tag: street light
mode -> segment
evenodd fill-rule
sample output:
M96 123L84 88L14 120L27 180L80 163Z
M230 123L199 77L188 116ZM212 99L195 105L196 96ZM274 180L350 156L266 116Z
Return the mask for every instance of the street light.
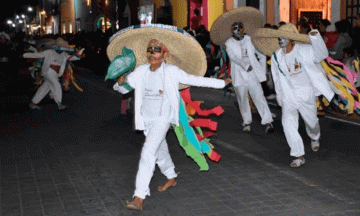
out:
M30 6L27 8L28 12L32 12L33 10L34 9Z

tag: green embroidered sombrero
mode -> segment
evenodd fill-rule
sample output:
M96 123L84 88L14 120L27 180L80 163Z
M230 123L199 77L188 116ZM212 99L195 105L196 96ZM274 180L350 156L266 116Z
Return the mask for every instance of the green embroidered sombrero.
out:
M119 31L112 36L109 41L110 43L107 48L107 55L111 62L117 55L122 55L122 51L125 46L134 52L136 59L136 66L148 63L146 55L146 50L149 43L152 39L156 39L168 49L170 54L166 62L176 65L183 70L190 74L201 76L205 75L207 67L206 56L200 44L196 40L195 38L183 30L174 26L159 24L149 24L151 25L142 24L129 27ZM181 85L180 88L183 88L187 86Z

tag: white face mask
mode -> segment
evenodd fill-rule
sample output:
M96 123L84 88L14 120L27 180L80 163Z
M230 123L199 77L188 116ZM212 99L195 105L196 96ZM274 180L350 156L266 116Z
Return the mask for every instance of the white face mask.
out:
M285 48L289 42L289 39L283 38L278 38L278 40L280 48Z

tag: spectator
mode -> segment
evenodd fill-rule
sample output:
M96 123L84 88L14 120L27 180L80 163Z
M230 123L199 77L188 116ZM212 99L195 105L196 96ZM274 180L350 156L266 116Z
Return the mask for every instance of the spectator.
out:
M343 57L343 52L344 48L352 47L351 46L352 42L352 38L350 36L348 32L348 24L346 20L342 20L335 23L336 30L339 34L339 36L336 42L333 47L329 48L329 52L330 56L331 57L337 60L341 60Z
M271 28L272 27L270 23L266 23L264 26L264 28Z
M279 24L278 28L280 28L282 26L286 24L286 22L282 21L280 21Z
M311 30L311 28L309 24L305 22L304 22L300 24L299 27L300 28L299 31L300 34L308 34Z
M301 26L303 23L309 23L307 18L305 17L300 17L300 19L298 20L297 27L299 31Z
M191 21L190 26L191 30L197 30L197 28L199 28L203 23L203 18L200 14L200 13L199 9L195 9L194 12L195 16L191 18L190 23Z
M327 32L327 27L332 23L327 19L323 19L319 21L318 26L318 30L322 36Z
M357 15L355 20L354 18L354 27L352 32L353 34L352 36L353 42L352 46L354 50L358 53L360 53L360 39L359 41L360 35L360 15Z

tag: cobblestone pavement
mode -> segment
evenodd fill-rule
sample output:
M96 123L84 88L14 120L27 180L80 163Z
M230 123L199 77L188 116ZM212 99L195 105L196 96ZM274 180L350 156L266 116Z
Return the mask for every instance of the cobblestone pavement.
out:
M210 168L209 172L199 172L197 165L179 147L175 134L171 130L167 137L171 155L179 173L177 186L161 193L156 191L157 186L166 180L157 167L150 186L152 193L144 202L144 210L140 212L127 210L125 206L126 200L130 200L134 189L134 183L141 146L145 136L132 130L132 114L121 116L119 95L111 91L110 84L82 71L78 77L79 84L84 88L84 94L72 90L64 94L64 103L70 107L63 112L59 112L51 100L46 98L42 103L43 111L29 111L26 104L34 91L19 91L2 97L2 103L0 147L1 180L0 191L1 215L10 216L72 215L76 216L89 215L149 215L153 216L168 215L221 215L360 215L360 190L358 161L350 161L341 156L328 157L325 161L321 157L309 155L309 162L296 171L289 168L288 148L285 140L279 141L280 132L274 137L263 135L263 127L255 124L253 134L244 134L234 127L239 124L238 119L229 114L217 118L219 125L219 135L213 139L216 150L223 155L223 159L218 163L209 162ZM215 91L205 91L209 94L204 97L204 89L192 89L194 98L204 98L206 105L213 106L207 99L211 98L223 106L226 111L235 112L232 100L224 100L221 94L216 95ZM311 173L321 179L322 185L306 173ZM275 146L268 148L266 144ZM329 150L325 155L331 155Z

